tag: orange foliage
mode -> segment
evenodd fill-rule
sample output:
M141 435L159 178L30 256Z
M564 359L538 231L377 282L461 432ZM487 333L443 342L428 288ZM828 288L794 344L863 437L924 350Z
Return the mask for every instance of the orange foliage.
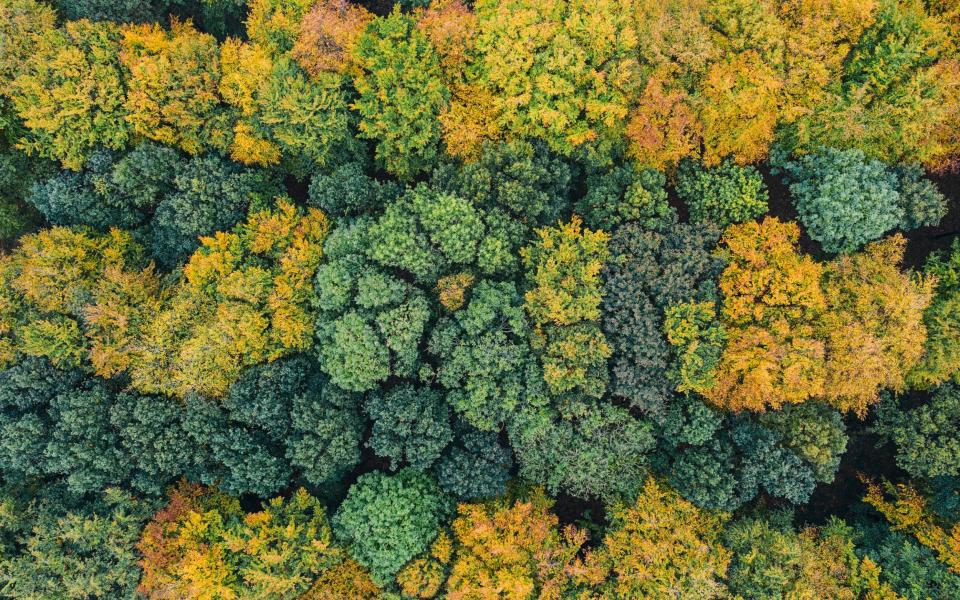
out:
M627 126L626 134L630 142L630 153L640 164L661 170L673 168L681 158L696 155L699 151L702 132L702 126L690 103L689 95L680 88L671 86L669 77L658 71L649 77Z
M343 72L348 69L354 45L367 26L374 17L366 9L347 0L322 0L314 5L301 22L299 36L292 50L292 55L305 70L312 75L328 71Z

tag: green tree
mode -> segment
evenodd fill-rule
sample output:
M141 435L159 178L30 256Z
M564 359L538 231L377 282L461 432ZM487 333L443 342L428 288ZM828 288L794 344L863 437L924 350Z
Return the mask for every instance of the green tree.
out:
M474 500L502 496L505 492L513 463L511 451L500 444L497 433L477 430L467 425L460 424L455 430L454 442L447 447L440 459L434 466L434 472L438 482L442 489L462 500Z
M482 430L492 430L508 420L516 409L529 403L543 403L543 386L534 384L543 377L530 349L528 340L529 328L521 297L513 283L507 282L495 283L483 280L472 289L469 303L451 316L443 317L435 324L426 348L436 363L436 381L447 390L446 400L471 425Z
M394 476L376 472L363 475L352 485L333 518L333 527L338 538L348 545L349 552L356 560L369 569L375 581L381 584L390 582L400 568L416 555L425 551L436 536L439 527L449 515L452 508L448 499L431 476L409 469L403 469Z
M137 588L141 573L135 544L153 508L151 503L139 500L118 489L109 488L81 502L64 494L62 489L52 485L39 493L31 489L16 494L8 487L0 497L0 538L9 537L14 541L10 547L0 549L0 590L9 598L55 598L67 600L104 599L132 600L138 597Z
M664 330L663 315L669 306L689 301L709 301L717 297L716 279L725 263L712 252L720 234L713 226L694 224L674 224L660 232L646 230L642 225L630 223L614 232L610 242L610 258L603 267L603 328L613 349L610 391L616 396L625 399L632 406L656 417L662 416L670 402L676 385L669 375L673 360Z
M373 21L359 38L354 49L354 59L360 69L353 82L359 96L352 106L360 115L359 129L361 137L376 141L376 158L390 172L404 180L408 180L433 166L439 156L440 126L437 116L448 102L449 92L441 76L439 59L427 36L416 27L415 19L395 9L391 15Z
M691 220L701 222L711 222L722 228L732 224L757 218L767 212L767 190L760 173L752 166L740 166L728 160L714 167L705 167L691 160L685 160L680 163L676 176L676 191L681 200L687 205Z
M868 158L859 150L839 150L828 148L815 154L805 155L783 165L798 216L811 238L820 242L827 252L849 252L899 226L905 220L905 212L900 200L897 177L881 162Z
M944 475L960 476L960 443L953 434L957 423L960 419L960 390L952 382L937 387L928 402L912 408L900 408L900 402L895 396L887 396L878 408L878 417L874 429L892 442L896 449L896 463L913 476L919 478L931 478Z
M371 435L366 444L380 456L390 459L391 469L398 469L402 463L418 470L426 470L438 459L453 437L450 421L450 410L438 390L402 384L385 392L372 392L365 401L364 410L373 422Z
M669 225L675 216L675 211L669 206L665 189L666 177L657 170L629 165L618 165L588 176L586 194L576 203L575 211L583 216L586 226L612 232L623 223L637 222L647 229L659 229Z

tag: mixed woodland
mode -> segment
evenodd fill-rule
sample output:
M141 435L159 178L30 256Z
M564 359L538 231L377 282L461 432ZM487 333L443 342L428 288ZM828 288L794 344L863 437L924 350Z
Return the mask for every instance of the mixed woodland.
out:
M960 0L0 0L0 598L35 600L645 599L948 600L960 592Z

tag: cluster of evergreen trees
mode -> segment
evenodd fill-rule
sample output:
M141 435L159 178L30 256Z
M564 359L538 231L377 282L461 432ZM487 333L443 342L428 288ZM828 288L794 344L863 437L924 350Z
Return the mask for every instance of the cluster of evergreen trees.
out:
M924 244L958 208L933 181L952 183L960 163L960 4L947 0L408 0L392 3L333 0L0 0L0 598L401 599L825 598L879 600L960 598L960 242Z

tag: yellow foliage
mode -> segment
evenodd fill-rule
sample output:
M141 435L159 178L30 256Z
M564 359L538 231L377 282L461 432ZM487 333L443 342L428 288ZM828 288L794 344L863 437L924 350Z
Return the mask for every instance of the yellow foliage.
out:
M636 105L632 110L626 133L630 143L630 154L639 164L662 170L672 169L683 157L696 156L699 152L702 135L702 125L687 93L672 83L664 68L649 76Z
M765 158L773 138L778 113L779 97L782 81L772 67L765 62L756 51L748 50L712 64L701 84L695 101L703 128L703 162L708 165L717 165L725 158L729 157L741 164L757 162Z
M447 584L447 599L452 600L482 600L493 597L508 600L524 600L535 597L544 600L560 600L571 584L567 571L572 568L575 556L586 539L586 533L571 526L560 531L557 517L549 511L551 504L541 488L532 492L529 498L511 503L502 499L482 504L461 504L452 526L456 545L456 555Z
M446 579L446 571L452 557L453 550L452 541L445 531L441 531L426 554L411 561L397 575L397 581L402 592L407 596L426 599L436 597Z
M440 304L448 310L453 311L459 310L465 304L467 291L472 287L475 278L472 274L465 272L442 277L438 280L437 289Z
M135 133L147 138L178 147L191 154L197 154L211 147L224 148L228 146L228 127L218 91L220 76L219 48L215 37L196 31L190 22L181 23L174 19L169 31L156 24L132 24L123 26L120 59L131 73L127 79L126 118Z
M913 278L899 271L898 266L903 258L906 242L902 235L897 235L868 245L859 253L837 257L825 270L824 291L828 306L819 324L820 335L826 342L827 355L825 397L829 403L841 410L854 412L863 418L869 405L876 402L882 389L901 391L905 388L905 376L922 357L927 334L922 314L930 303L933 293L932 280Z
M581 578L584 582L599 586L605 598L700 598L704 599L724 597L726 591L723 581L732 554L719 541L728 514L701 509L680 497L676 492L649 477L634 504L618 504L609 509L612 525L600 548L588 554L584 565L587 576Z

